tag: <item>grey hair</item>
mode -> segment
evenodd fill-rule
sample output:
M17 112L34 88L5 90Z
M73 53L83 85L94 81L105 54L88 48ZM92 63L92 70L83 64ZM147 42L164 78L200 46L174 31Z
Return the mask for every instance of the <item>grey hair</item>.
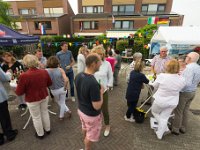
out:
M139 59L142 59L143 55L141 54L143 53L138 52L134 53L133 58L134 62L135 61Z
M190 52L189 54L191 58L191 61L196 63L199 59L199 54L195 52Z
M23 60L23 64L28 68L34 68L38 67L39 63L39 61L37 57L35 55L27 54L28 55L24 56Z
M168 51L168 50L167 46L161 46L160 49L160 51L164 49Z

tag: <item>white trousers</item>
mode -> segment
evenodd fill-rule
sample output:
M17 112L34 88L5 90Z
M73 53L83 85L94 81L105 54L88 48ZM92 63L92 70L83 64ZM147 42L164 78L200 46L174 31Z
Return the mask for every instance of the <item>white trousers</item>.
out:
M170 105L166 104L164 105L160 105L154 102L152 106L152 109L151 110L153 115L157 121L158 123L158 128L156 132L156 134L158 138L158 139L162 139L164 133L168 131L169 131L169 129L167 125L168 121L169 118L172 112L176 107L176 105Z
M50 121L48 109L48 105L49 97L47 96L46 98L40 101L34 102L27 102L27 105L29 109L33 122L35 129L38 135L39 136L43 136L44 134L44 130L46 131L50 131Z
M64 113L69 111L69 109L66 105L65 101L66 99L66 95L67 91L64 90L64 87L59 89L53 90L51 90L51 92L53 95L55 100L58 104L60 107L60 112L59 117L62 118L64 117Z

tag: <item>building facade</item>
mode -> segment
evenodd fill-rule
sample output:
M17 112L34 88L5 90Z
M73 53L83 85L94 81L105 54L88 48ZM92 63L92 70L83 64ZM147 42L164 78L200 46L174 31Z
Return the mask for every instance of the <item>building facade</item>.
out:
M24 34L38 35L42 35L41 29L41 25L43 25L44 30L47 35L57 35L70 34L71 32L71 20L74 15L74 13L70 5L67 0L3 0L11 4L10 5L9 14L17 19L17 27L18 31Z
M94 36L102 34L107 34L107 37L122 37L127 36L134 33L137 29L146 25L150 18L157 18L161 23L161 19L168 20L162 25L177 26L182 26L184 16L171 12L173 0L100 0L96 1L92 0L78 0L78 13L73 19L73 32L77 35L90 36Z

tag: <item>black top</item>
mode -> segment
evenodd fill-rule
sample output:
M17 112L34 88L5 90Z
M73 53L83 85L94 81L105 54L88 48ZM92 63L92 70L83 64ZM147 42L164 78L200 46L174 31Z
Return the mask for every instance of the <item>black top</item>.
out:
M143 83L148 84L149 82L149 81L143 73L137 72L133 70L134 71L131 71L130 75L130 79L128 85L126 93L126 97L127 101L138 101L139 97L143 84Z
M16 61L10 68L7 64L3 64L2 67L3 71L6 72L10 69L11 69L13 73L16 73L17 71L24 70L23 66L20 62Z
M80 111L89 116L96 116L100 114L101 110L95 110L92 105L92 102L97 102L101 100L100 95L100 86L94 76L89 74L84 73L80 73L76 76L75 80L75 84L77 92L78 98L78 107Z

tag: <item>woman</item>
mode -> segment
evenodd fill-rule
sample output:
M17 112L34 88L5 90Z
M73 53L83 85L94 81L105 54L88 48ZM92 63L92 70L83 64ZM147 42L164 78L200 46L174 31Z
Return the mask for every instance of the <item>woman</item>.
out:
M36 132L35 136L40 139L43 139L44 135L44 131L48 134L50 134L50 122L48 110L48 100L49 100L47 88L52 85L52 83L51 79L46 70L37 68L39 64L38 59L36 56L28 54L23 58L23 62L24 64L28 69L28 70L20 75L18 84L16 90L16 94L20 96L21 95L25 94L25 99L31 115Z
M113 76L112 69L110 63L105 60L105 49L101 46L96 46L96 47L92 49L93 54L94 53L97 53L101 58L102 59L102 63L99 69L94 75L97 81L104 87L105 91L103 95L103 99L102 110L104 118L104 122L106 126L105 128L104 135L106 138L109 135L110 131L109 110L108 112L108 90L112 88L113 86Z
M106 61L108 61L111 65L113 73L114 71L115 65L117 62L115 58L114 59L112 51L109 51L108 56L106 59Z
M155 99L153 103L152 108L151 110L153 115L157 121L158 123L158 127L156 133L158 139L162 139L164 133L169 131L167 124L169 118L172 112L176 107L178 105L179 99L179 93L186 83L185 84L185 79L181 76L178 75L179 71L179 66L180 68L178 61L174 59L173 59L166 63L166 73L162 73L158 75L155 81L156 82L151 83L152 86L156 89L157 89L156 93L153 96Z
M71 116L71 112L67 106L66 107L65 99L67 91L66 89L67 89L68 84L69 80L66 75L63 69L59 67L59 61L56 56L50 56L47 62L48 69L47 70L50 76L52 81L52 85L50 87L51 93L53 94L54 98L60 107L60 113L59 117L61 121L62 120L64 119L64 115L66 112L70 114L68 115Z
M77 73L84 72L86 66L85 61L85 57L87 49L85 46L83 46L79 48L79 52L77 53L79 53L77 57Z
M125 120L130 122L134 122L135 121L133 117L134 117L134 113L138 102L142 87L143 87L143 83L148 84L149 82L149 81L143 73L141 73L144 67L144 62L143 64L142 60L136 60L134 64L134 70L131 71L127 89L126 94L127 103L128 109L125 116L124 117Z
M20 62L19 63L16 59L13 55L13 54L9 52L5 52L4 54L3 52L4 65L3 63L2 68L4 71L5 72L9 71L7 70L12 70L13 74L12 80L13 79L14 79L18 80L19 74L21 74L24 70L23 66ZM17 96L17 99L19 103L18 108L24 110L26 109L27 105L26 105L24 100L24 96ZM15 91L15 88L14 89Z
M9 72L5 73L0 66L0 122L2 129L3 133L4 134L0 133L0 145L4 144L4 136L6 136L7 140L10 141L14 140L18 132L17 130L13 130L12 127L10 116L8 108L8 102L7 104L8 96L5 89L4 88L3 83L6 82L10 81L11 77L11 73Z

